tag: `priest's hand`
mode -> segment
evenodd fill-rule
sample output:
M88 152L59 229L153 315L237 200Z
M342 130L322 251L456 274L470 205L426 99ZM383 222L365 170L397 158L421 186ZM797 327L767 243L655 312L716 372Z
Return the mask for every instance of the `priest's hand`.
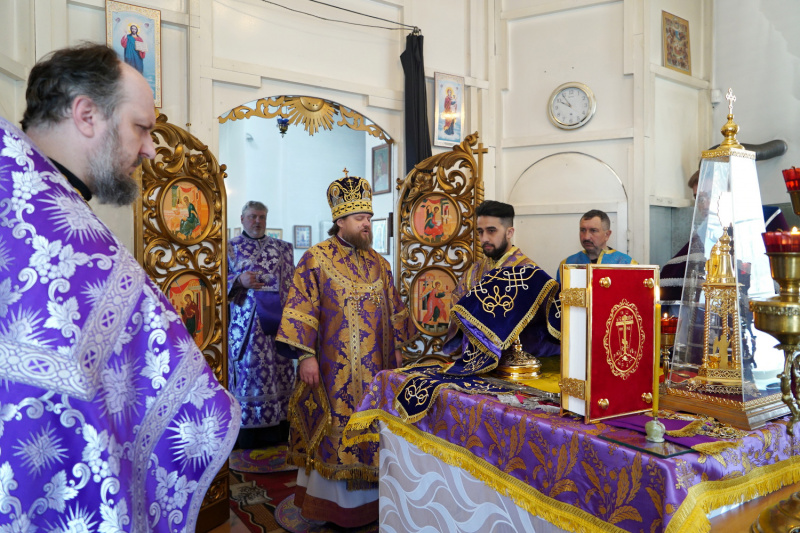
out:
M395 349L395 357L397 365L396 367L400 369L403 365L403 361L402 352L400 349Z
M257 273L252 271L246 271L239 276L239 280L244 287L248 289L258 290L264 287L264 282L259 281L259 277Z
M318 362L315 357L309 357L300 362L298 368L298 373L301 380L312 387L316 387L320 383L319 368Z

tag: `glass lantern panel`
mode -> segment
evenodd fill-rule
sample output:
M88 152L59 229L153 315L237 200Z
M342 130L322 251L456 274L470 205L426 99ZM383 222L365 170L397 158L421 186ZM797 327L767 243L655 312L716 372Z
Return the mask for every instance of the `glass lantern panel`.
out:
M755 329L749 299L765 299L776 294L761 234L765 231L765 227L754 159L734 155L702 160L691 230L691 236L672 362L667 383L668 388L686 390L719 398L745 402L778 393L780 389L777 375L782 371L784 355L774 347L778 342L774 337ZM721 288L707 281L706 265L726 226L731 240L730 263L735 274L735 284Z

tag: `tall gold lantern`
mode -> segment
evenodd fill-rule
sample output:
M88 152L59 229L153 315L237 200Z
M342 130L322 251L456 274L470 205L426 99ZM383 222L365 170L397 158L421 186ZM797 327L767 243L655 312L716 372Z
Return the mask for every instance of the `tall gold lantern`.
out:
M724 140L716 150L703 151L686 270L671 363L662 391L660 405L665 408L709 415L742 429L753 429L763 426L768 420L787 414L789 408L781 401L780 384L777 375L783 367L783 353L774 347L779 343L770 333L757 330L749 301L773 297L775 290L761 234L765 231L754 152L745 150L736 139L739 126L733 122L733 94L731 90L726 97L729 101L728 120L721 130Z
M702 286L706 304L705 308L703 328L704 349L702 362L696 377L689 379L689 389L706 392L735 393L742 393L742 349L737 292L740 285L736 281L736 275L732 263L729 227L725 227L722 236L712 249L711 255L706 264L706 281Z

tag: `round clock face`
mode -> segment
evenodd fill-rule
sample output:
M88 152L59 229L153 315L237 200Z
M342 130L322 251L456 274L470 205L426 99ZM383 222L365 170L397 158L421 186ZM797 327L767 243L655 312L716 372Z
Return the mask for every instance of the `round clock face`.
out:
M554 91L550 99L548 110L551 122L559 128L570 129L581 127L591 119L596 109L596 103L593 93L589 87L580 83L573 82L561 85Z

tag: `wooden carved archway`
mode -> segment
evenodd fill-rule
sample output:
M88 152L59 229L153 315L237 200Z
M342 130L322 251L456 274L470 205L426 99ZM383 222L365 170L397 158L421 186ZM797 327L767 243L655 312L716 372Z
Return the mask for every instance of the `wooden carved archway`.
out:
M157 156L152 160L144 160L141 169L142 194L135 209L135 255L151 279L158 284L179 312L192 302L198 309L194 321L183 319L220 383L227 388L227 270L225 222L226 218L225 166L219 164L206 145L182 128L169 123L165 115L159 113L153 133ZM198 531L207 531L227 521L229 517L228 491L228 467L227 461L210 486L200 511Z
M460 278L474 261L482 259L483 254L478 242L474 213L476 208L483 200L483 156L487 151L479 141L477 132L472 134L449 152L435 155L417 164L404 180L399 180L397 256L399 260L398 288L421 335L416 344L405 349L404 358L411 361L440 354L447 329L449 310L454 303L448 298Z

